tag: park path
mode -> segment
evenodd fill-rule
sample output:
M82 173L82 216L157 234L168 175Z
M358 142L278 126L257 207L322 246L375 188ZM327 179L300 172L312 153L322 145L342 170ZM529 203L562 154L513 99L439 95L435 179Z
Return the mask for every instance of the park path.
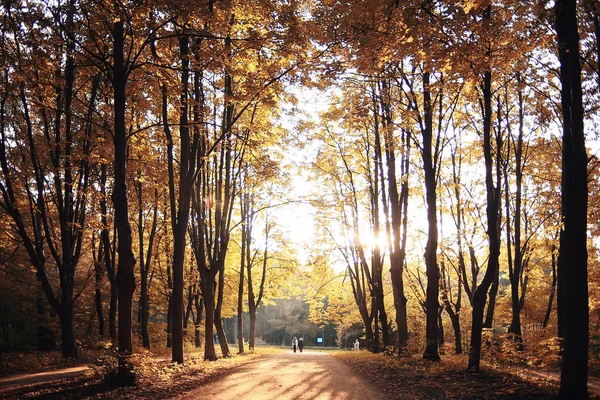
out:
M324 352L308 351L301 353L290 352L266 355L244 364L194 390L178 396L177 399L259 400L282 399L302 399L335 400L354 399L372 400L388 398L360 378L345 365L332 356Z
M551 371L547 370L545 371L523 367L516 367L509 370L510 374L517 376L524 380L529 381L533 378L551 382L557 386L560 384L560 371ZM588 391L590 395L600 396L600 378L596 377L588 376Z
M32 385L53 382L53 381L79 377L84 375L87 372L91 370L88 366L83 365L74 367L36 373L23 374L15 375L0 379L0 398L3 393L28 385Z

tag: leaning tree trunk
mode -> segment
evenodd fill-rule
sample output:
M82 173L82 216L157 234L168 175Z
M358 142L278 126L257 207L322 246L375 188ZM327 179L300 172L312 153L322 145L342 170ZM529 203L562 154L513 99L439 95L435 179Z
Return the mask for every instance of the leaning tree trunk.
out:
M221 350L222 356L226 358L231 356L227 339L226 335L224 331L221 317L221 313L224 297L224 267L223 264L219 270L218 287L218 291L217 302L215 308L215 316L214 321Z

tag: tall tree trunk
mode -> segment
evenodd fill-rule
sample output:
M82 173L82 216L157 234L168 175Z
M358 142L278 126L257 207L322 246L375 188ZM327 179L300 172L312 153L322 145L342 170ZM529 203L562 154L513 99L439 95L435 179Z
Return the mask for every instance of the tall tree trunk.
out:
M523 105L523 96L520 87L522 81L520 74L517 74L518 92L518 124L519 124L517 141L514 153L515 161L515 176L516 180L514 214L514 265L511 269L509 263L509 277L511 285L511 299L512 313L511 324L508 331L513 334L518 350L523 351L524 349L522 337L521 318L520 319L522 306L521 297L524 296L525 288L521 285L524 266L524 257L526 250L526 245L522 246L521 234L522 206L522 201L523 151L524 114ZM507 171L504 172L505 187L505 192L506 204L509 200L508 197L509 188L508 184ZM507 203L505 206L506 211L507 231L509 231L508 224L510 217L509 211L510 207ZM511 251L509 235L507 235L507 248L509 255Z
M146 237L144 219L143 184L142 180L138 180L133 182L137 193L138 203L138 236L139 252L140 274L139 320L143 346L146 350L150 348L150 339L148 330L149 316L149 284L148 279L151 266L152 251L157 228L158 210L158 189L154 190L155 195L153 217L149 234L148 249L145 248L145 235Z
M241 214L242 222L241 243L240 270L239 275L237 307L238 353L240 354L244 353L243 322L243 300L245 277L244 270L245 272L246 248L246 241L249 239L247 235L249 219L248 210L248 203L247 198L249 194L243 192L240 196Z
M562 116L563 120L562 173L561 189L562 199L562 225L558 261L558 280L564 284L563 288L559 287L558 305L564 311L559 313L564 334L563 345L563 354L559 394L560 398L587 398L588 353L589 339L589 321L587 259L587 158L583 125L583 116L581 74L576 0L556 0L555 5L555 25L557 34L560 68Z
M500 246L498 234L498 208L499 194L498 189L494 186L493 173L493 162L491 146L491 72L487 71L484 75L482 88L483 92L483 145L486 174L485 178L487 199L486 209L487 219L487 233L489 241L489 252L488 263L484 277L473 293L472 310L471 346L469 356L468 370L472 372L478 372L480 367L483 321L487 292L495 280L498 273ZM485 15L488 19L491 12L491 6L487 7Z
M179 37L179 42L182 70L181 84L182 82L180 113L180 131L179 194L179 201L178 208L175 204L171 205L172 211L177 207L177 215L171 215L174 219L173 226L174 245L173 268L172 322L172 361L180 364L184 363L184 344L183 331L184 309L184 267L187 225L188 221L191 188L188 182L189 154L190 148L188 118L188 92L189 70L189 38L186 34ZM172 138L168 138L171 148L170 157L173 157L172 150ZM174 182L170 183L170 190L174 190ZM170 200L174 200L173 194ZM173 174L169 173L171 179Z
M103 259L110 285L109 316L109 335L114 344L117 340L117 327L116 323L117 317L118 295L118 288L116 280L116 272L115 263L116 259L113 248L110 241L108 222L107 191L107 164L101 164L100 179L101 196L100 205L102 229L100 234L101 236L104 258ZM117 238L116 235L117 230L116 224L113 228L113 239L116 243Z
M198 150L200 136L198 127L194 125L193 139L190 138L189 113L189 66L190 62L189 49L189 36L182 33L179 37L179 44L181 63L181 81L179 129L179 162L178 201L176 201L174 169L173 140L168 122L168 112L166 86L163 84L163 126L167 140L169 187L169 194L174 246L173 261L172 324L172 361L178 363L184 363L184 339L183 335L184 307L184 273L186 238L189 219L191 198L197 164Z
M118 246L119 261L116 279L118 287L118 338L119 360L119 379L122 384L132 383L132 367L126 358L130 356L133 350L132 341L132 316L133 294L136 286L134 268L136 260L132 250L132 234L129 220L126 169L127 155L127 138L125 124L126 96L126 85L127 79L124 55L124 31L123 22L119 20L114 23L113 37L114 43L113 87L114 91L114 178L113 201L115 212L115 221L119 237Z
M495 236L494 240L497 241L498 253L500 252L502 225L501 227L502 209L501 198L502 176L502 151L503 145L502 134L502 130L499 125L495 137L496 173L495 196L496 203L495 203L497 219L496 226ZM499 261L494 262L498 264L495 270L495 272L488 295L489 299L484 322L483 327L493 331L493 320L499 286ZM491 115L491 97L490 99L489 110ZM490 83L490 98L491 96L491 81ZM500 107L498 107L498 113L500 113ZM500 116L498 114L498 120L500 120ZM491 125L491 118L490 120L490 127Z
M423 76L423 94L425 125L422 131L423 143L423 159L426 193L428 228L428 238L425 251L425 260L427 272L426 309L426 347L422 358L439 362L438 343L438 321L439 299L439 271L437 263L438 230L437 221L436 173L434 161L434 155L432 150L433 130L432 124L433 120L431 97L429 86L430 74L426 72Z
M401 129L400 173L401 177L399 194L396 173L396 144L397 140L393 135L393 121L389 101L388 83L383 79L379 84L380 93L379 104L385 143L385 151L387 170L387 184L389 200L389 207L384 203L384 209L387 225L386 230L390 239L390 270L396 315L399 348L398 356L408 355L407 348L408 344L407 301L404 291L404 282L403 277L405 261L405 255L407 232L408 179L410 152L410 142L408 130ZM385 186L385 180L382 176L381 184Z

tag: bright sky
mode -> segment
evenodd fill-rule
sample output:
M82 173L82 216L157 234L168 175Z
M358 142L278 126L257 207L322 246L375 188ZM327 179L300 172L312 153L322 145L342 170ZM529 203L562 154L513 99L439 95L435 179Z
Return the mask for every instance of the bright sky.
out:
M296 147L287 152L285 162L292 180L291 185L292 189L287 195L288 201L293 199L294 203L273 209L272 215L276 220L281 229L285 232L291 246L296 250L301 263L305 265L309 262L311 249L318 245L320 239L316 233L315 226L315 217L318 212L317 208L311 205L308 200L316 195L308 180L309 173L307 164L314 159L316 152L314 147L308 143L302 148ZM285 128L293 132L302 141L303 133L297 131L298 122L308 118L315 122L319 120L319 112L328 108L329 104L328 94L315 89L293 87L289 90L296 94L299 101L295 108L288 105L282 113L282 123ZM424 201L413 197L409 206L410 210L410 231L408 241L409 257L415 257L422 258L425 244L428 226ZM440 227L444 238L450 238L456 231L451 216L445 213ZM600 155L600 141L588 140L587 144L590 148L590 153ZM332 266L336 272L342 272L346 265L341 264ZM440 193L439 206L444 200L445 193ZM366 237L362 239L367 246L370 239ZM419 161L415 160L416 165L410 168L418 168ZM333 231L338 230L332 226Z

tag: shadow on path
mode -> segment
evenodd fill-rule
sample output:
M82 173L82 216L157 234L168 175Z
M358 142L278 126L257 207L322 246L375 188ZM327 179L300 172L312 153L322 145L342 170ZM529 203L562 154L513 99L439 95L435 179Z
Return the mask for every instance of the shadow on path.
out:
M232 370L218 380L210 382L196 390L180 395L179 399L205 399L236 400L303 399L338 400L351 399L381 399L385 398L367 383L358 377L346 366L327 353L305 351L304 353L290 353L274 354L259 358L252 362L243 365Z

